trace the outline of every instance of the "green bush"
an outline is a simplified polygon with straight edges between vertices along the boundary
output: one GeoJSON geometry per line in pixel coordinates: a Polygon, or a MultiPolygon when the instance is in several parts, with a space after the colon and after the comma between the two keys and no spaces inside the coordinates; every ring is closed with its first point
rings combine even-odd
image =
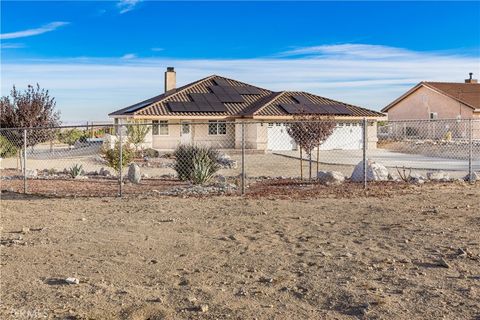
{"type": "Polygon", "coordinates": [[[156,158],[160,156],[159,151],[156,150],[151,148],[148,148],[142,151],[143,155],[149,158],[156,158]]]}
{"type": "Polygon", "coordinates": [[[73,128],[75,129],[70,129],[59,132],[58,136],[58,140],[62,143],[64,143],[70,146],[73,146],[77,141],[86,142],[87,137],[85,132],[81,130],[77,129],[73,128]]]}
{"type": "Polygon", "coordinates": [[[102,154],[106,161],[108,166],[112,168],[118,173],[120,170],[120,166],[125,167],[133,161],[135,154],[135,150],[128,145],[130,144],[123,144],[122,149],[122,162],[120,165],[120,142],[117,142],[113,148],[108,148],[106,147],[102,148],[102,154]]]}
{"type": "Polygon", "coordinates": [[[78,176],[84,175],[83,166],[79,164],[76,164],[70,168],[69,169],[69,173],[72,178],[76,178],[78,176]]]}
{"type": "Polygon", "coordinates": [[[16,155],[18,151],[18,148],[4,136],[0,135],[0,157],[3,158],[7,158],[12,157],[16,155]]]}
{"type": "Polygon", "coordinates": [[[175,160],[174,169],[177,173],[180,180],[185,181],[190,181],[196,184],[202,184],[208,182],[220,168],[218,161],[219,156],[219,152],[209,147],[198,146],[194,145],[180,145],[174,152],[175,160]]]}

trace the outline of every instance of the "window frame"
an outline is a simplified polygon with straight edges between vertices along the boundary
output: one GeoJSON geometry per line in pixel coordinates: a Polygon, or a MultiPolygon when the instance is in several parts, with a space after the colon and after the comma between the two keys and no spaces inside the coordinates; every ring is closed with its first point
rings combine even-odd
{"type": "Polygon", "coordinates": [[[169,125],[168,120],[152,120],[152,135],[155,136],[169,136],[170,132],[169,131],[169,125]],[[166,129],[166,133],[162,133],[162,128],[165,129],[166,129]]]}
{"type": "Polygon", "coordinates": [[[208,127],[208,135],[216,136],[217,135],[227,135],[227,125],[226,121],[218,120],[209,120],[208,127]]]}

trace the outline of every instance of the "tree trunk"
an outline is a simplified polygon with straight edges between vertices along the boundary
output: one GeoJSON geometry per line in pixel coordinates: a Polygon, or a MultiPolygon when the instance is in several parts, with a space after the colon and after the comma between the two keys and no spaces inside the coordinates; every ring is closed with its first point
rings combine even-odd
{"type": "Polygon", "coordinates": [[[303,180],[303,160],[302,149],[300,146],[300,168],[301,180],[303,180]]]}

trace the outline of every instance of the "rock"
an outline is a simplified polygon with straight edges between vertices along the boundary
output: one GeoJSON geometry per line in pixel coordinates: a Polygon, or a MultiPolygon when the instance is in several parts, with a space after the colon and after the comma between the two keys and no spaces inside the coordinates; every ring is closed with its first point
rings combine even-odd
{"type": "Polygon", "coordinates": [[[103,168],[103,167],[99,170],[98,174],[102,176],[110,176],[111,174],[109,170],[103,168]]]}
{"type": "Polygon", "coordinates": [[[232,160],[230,156],[226,154],[222,154],[218,156],[217,161],[223,168],[231,169],[235,169],[239,166],[238,165],[237,161],[233,160],[232,160]]]}
{"type": "Polygon", "coordinates": [[[21,231],[21,233],[25,233],[23,234],[30,232],[30,228],[26,227],[23,227],[21,231]]]}
{"type": "Polygon", "coordinates": [[[129,165],[128,172],[128,180],[132,183],[138,184],[141,180],[141,175],[140,168],[137,164],[133,163],[129,165]]]}
{"type": "Polygon", "coordinates": [[[200,310],[198,311],[204,312],[208,312],[209,308],[208,305],[205,304],[201,304],[203,305],[200,305],[198,309],[200,310]]]}
{"type": "Polygon", "coordinates": [[[74,285],[80,284],[78,283],[80,282],[79,279],[72,277],[68,277],[70,278],[66,278],[65,281],[66,283],[74,285]]]}
{"type": "Polygon", "coordinates": [[[433,171],[431,172],[427,172],[427,176],[429,180],[445,182],[450,180],[450,178],[449,174],[443,171],[433,171]]]}
{"type": "Polygon", "coordinates": [[[226,177],[222,175],[217,175],[216,178],[217,181],[223,183],[227,182],[226,181],[226,177]]]}
{"type": "Polygon", "coordinates": [[[38,176],[38,170],[34,169],[26,169],[26,177],[29,178],[34,178],[38,176]]]}
{"type": "MultiPolygon", "coordinates": [[[[385,166],[379,163],[377,163],[371,160],[367,160],[367,169],[366,173],[367,177],[367,181],[387,181],[389,177],[389,173],[385,166]]],[[[351,180],[355,182],[364,182],[364,170],[363,166],[364,164],[362,159],[356,166],[351,176],[351,180]]]]}
{"type": "Polygon", "coordinates": [[[149,177],[149,175],[147,174],[143,174],[141,175],[142,179],[148,179],[149,177]]]}
{"type": "Polygon", "coordinates": [[[342,173],[335,171],[319,171],[317,174],[317,178],[320,183],[327,185],[338,185],[343,183],[345,179],[344,175],[342,173]]]}
{"type": "Polygon", "coordinates": [[[410,182],[418,184],[422,184],[426,182],[427,178],[416,172],[412,172],[410,176],[410,182]]]}
{"type": "Polygon", "coordinates": [[[437,263],[438,266],[446,268],[450,268],[450,266],[446,260],[442,258],[438,260],[437,263]]]}
{"type": "Polygon", "coordinates": [[[480,181],[480,173],[478,172],[472,172],[472,175],[471,179],[469,174],[467,174],[463,179],[464,181],[473,182],[480,181]]]}

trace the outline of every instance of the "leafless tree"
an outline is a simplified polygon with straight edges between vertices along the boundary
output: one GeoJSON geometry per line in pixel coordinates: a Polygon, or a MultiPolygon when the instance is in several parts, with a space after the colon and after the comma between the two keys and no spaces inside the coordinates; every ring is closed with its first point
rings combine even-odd
{"type": "Polygon", "coordinates": [[[316,115],[301,114],[295,117],[293,122],[287,124],[287,132],[294,140],[298,146],[300,151],[300,163],[301,177],[303,180],[303,157],[302,150],[304,150],[309,159],[309,178],[312,179],[312,154],[316,147],[317,153],[316,165],[318,173],[319,165],[319,148],[333,132],[336,125],[333,117],[316,115]]]}

